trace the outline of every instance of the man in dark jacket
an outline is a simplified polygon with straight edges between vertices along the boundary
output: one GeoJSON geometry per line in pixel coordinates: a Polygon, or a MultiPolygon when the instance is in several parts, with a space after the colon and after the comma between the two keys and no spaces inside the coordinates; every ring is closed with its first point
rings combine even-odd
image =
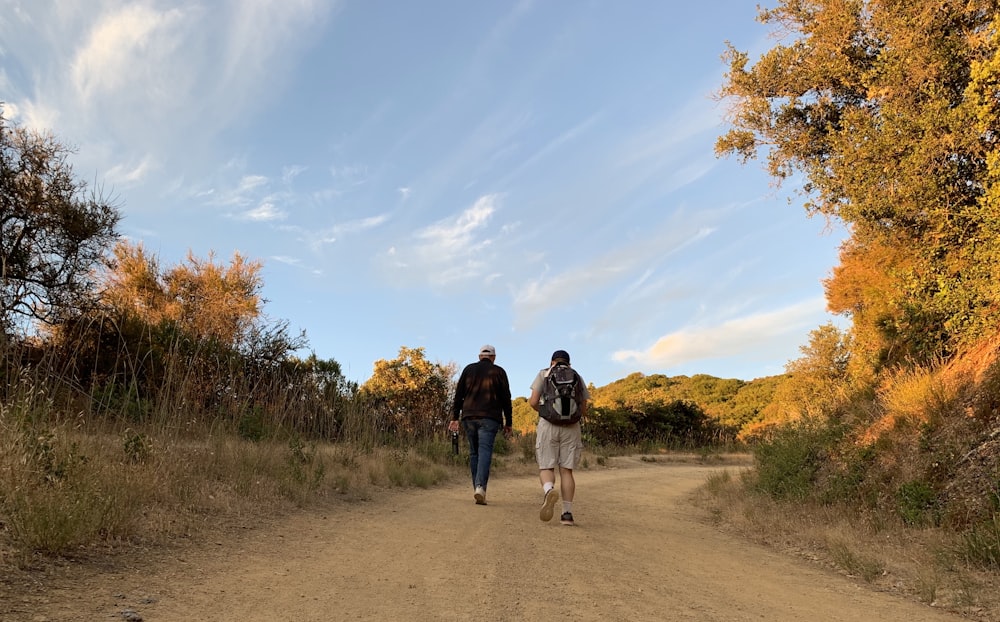
{"type": "Polygon", "coordinates": [[[461,425],[465,431],[470,447],[470,466],[476,504],[486,505],[486,494],[495,438],[502,425],[505,435],[509,435],[512,427],[512,403],[508,378],[504,369],[494,363],[496,357],[495,348],[485,344],[480,350],[478,362],[469,365],[464,368],[457,383],[451,421],[447,429],[456,433],[461,425]]]}

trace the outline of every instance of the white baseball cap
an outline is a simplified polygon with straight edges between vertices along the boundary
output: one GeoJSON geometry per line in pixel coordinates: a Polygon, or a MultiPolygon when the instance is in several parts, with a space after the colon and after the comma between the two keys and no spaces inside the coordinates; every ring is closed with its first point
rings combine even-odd
{"type": "Polygon", "coordinates": [[[482,346],[480,350],[480,355],[487,355],[494,356],[496,355],[495,348],[491,345],[486,344],[482,346]]]}

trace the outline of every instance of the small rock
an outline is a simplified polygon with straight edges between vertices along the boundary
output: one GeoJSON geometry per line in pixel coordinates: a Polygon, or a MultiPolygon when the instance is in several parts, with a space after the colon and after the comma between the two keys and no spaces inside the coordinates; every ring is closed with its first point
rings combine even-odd
{"type": "Polygon", "coordinates": [[[142,622],[143,620],[142,616],[138,613],[130,609],[126,609],[121,612],[122,619],[128,622],[142,622]]]}

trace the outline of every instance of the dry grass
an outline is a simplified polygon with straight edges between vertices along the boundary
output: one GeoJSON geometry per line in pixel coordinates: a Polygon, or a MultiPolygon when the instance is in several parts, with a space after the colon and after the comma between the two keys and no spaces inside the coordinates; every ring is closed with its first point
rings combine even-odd
{"type": "Polygon", "coordinates": [[[205,524],[244,517],[267,517],[331,498],[365,498],[374,488],[397,486],[432,486],[454,476],[456,471],[414,451],[382,448],[364,451],[344,445],[312,445],[299,440],[250,442],[231,435],[209,433],[202,439],[179,438],[154,429],[147,433],[130,428],[121,434],[86,432],[67,424],[23,428],[0,416],[0,564],[30,565],[37,555],[71,555],[89,547],[129,543],[157,543],[199,531],[205,524]]]}
{"type": "Polygon", "coordinates": [[[977,621],[1000,621],[1000,579],[997,575],[966,563],[962,537],[952,532],[937,528],[873,527],[848,508],[804,503],[778,502],[768,497],[750,492],[745,480],[753,477],[752,471],[734,472],[726,471],[711,477],[696,495],[695,501],[721,529],[774,549],[806,559],[852,578],[874,589],[897,593],[932,606],[950,610],[977,621]]]}

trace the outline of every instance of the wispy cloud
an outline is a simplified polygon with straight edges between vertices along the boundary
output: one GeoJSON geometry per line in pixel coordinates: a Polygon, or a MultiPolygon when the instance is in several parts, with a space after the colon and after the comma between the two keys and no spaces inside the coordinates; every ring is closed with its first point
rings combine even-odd
{"type": "Polygon", "coordinates": [[[147,155],[137,164],[131,165],[121,164],[111,167],[106,173],[104,177],[105,181],[110,184],[127,186],[144,180],[153,168],[153,160],[152,156],[147,155]]]}
{"type": "Polygon", "coordinates": [[[71,77],[79,98],[85,105],[89,105],[96,97],[113,95],[127,88],[134,88],[136,84],[149,85],[155,84],[147,68],[166,65],[181,44],[181,34],[177,28],[183,24],[184,16],[178,9],[160,12],[143,5],[129,5],[109,13],[100,15],[71,62],[71,77]]]}
{"type": "Polygon", "coordinates": [[[210,204],[220,206],[242,207],[255,203],[261,190],[267,187],[269,180],[266,176],[258,175],[243,175],[233,188],[222,190],[203,191],[210,204]]]}
{"type": "Polygon", "coordinates": [[[278,209],[271,202],[265,202],[252,209],[242,213],[237,217],[243,220],[248,220],[258,222],[265,222],[286,219],[287,213],[282,210],[278,209]]]}
{"type": "Polygon", "coordinates": [[[775,337],[796,333],[815,323],[816,316],[825,310],[825,299],[820,297],[807,300],[780,309],[728,319],[714,326],[703,325],[687,327],[660,337],[646,350],[621,350],[614,353],[612,359],[618,362],[635,363],[647,368],[668,368],[698,360],[731,357],[747,353],[774,341],[775,337]]]}
{"type": "Polygon", "coordinates": [[[269,257],[273,260],[287,265],[296,266],[300,265],[302,263],[300,259],[295,257],[283,255],[276,255],[269,257]]]}
{"type": "Polygon", "coordinates": [[[307,272],[314,275],[323,275],[323,270],[322,269],[307,265],[303,262],[300,258],[286,255],[275,255],[270,257],[271,260],[296,269],[298,270],[307,272]]]}
{"type": "Polygon", "coordinates": [[[285,71],[319,32],[324,21],[339,5],[328,0],[248,0],[241,2],[183,2],[163,9],[163,3],[110,0],[89,4],[7,0],[0,23],[4,70],[27,78],[5,91],[6,111],[28,127],[51,130],[78,149],[76,166],[129,178],[123,171],[149,153],[156,153],[164,163],[175,150],[184,157],[170,158],[174,170],[188,168],[184,176],[190,180],[218,155],[210,148],[219,134],[257,111],[275,95],[292,72],[285,71]]]}
{"type": "Polygon", "coordinates": [[[501,180],[499,186],[505,187],[521,173],[532,168],[547,157],[553,154],[562,147],[581,137],[595,125],[600,117],[600,114],[594,114],[580,123],[561,133],[524,160],[501,180]]]}
{"type": "Polygon", "coordinates": [[[287,226],[282,229],[295,233],[302,242],[314,252],[319,252],[326,246],[334,243],[346,236],[353,236],[378,227],[387,222],[390,217],[387,213],[351,220],[320,228],[311,229],[300,226],[287,226]]]}
{"type": "Polygon", "coordinates": [[[386,213],[354,220],[339,224],[332,227],[332,232],[337,235],[351,234],[358,233],[375,228],[386,222],[390,218],[386,213]]]}
{"type": "MultiPolygon", "coordinates": [[[[626,290],[635,290],[652,275],[649,266],[659,265],[670,255],[690,245],[698,243],[712,234],[714,228],[695,222],[685,223],[671,220],[671,222],[656,228],[641,238],[623,241],[620,245],[604,253],[595,255],[587,262],[570,267],[560,272],[551,273],[550,265],[546,265],[545,273],[519,287],[514,293],[513,306],[519,325],[530,323],[534,317],[551,309],[580,302],[603,288],[623,282],[626,290]]],[[[697,221],[707,215],[708,211],[698,214],[697,221]]]]}
{"type": "MultiPolygon", "coordinates": [[[[498,208],[501,195],[489,194],[481,197],[471,206],[458,214],[438,221],[415,232],[409,240],[390,249],[387,257],[393,272],[405,272],[408,282],[426,282],[434,286],[445,286],[459,282],[465,282],[484,279],[492,262],[490,251],[496,240],[488,236],[488,226],[498,208]]],[[[497,275],[489,275],[490,280],[495,279],[497,275]]]]}
{"type": "Polygon", "coordinates": [[[282,175],[282,182],[286,184],[286,185],[291,183],[300,175],[306,171],[306,167],[299,165],[291,165],[283,168],[282,175]]]}
{"type": "Polygon", "coordinates": [[[456,219],[446,219],[438,222],[417,232],[414,237],[422,241],[421,248],[434,250],[434,254],[449,259],[468,253],[471,249],[474,235],[486,225],[495,210],[496,195],[489,195],[479,198],[474,205],[464,211],[456,219]]]}

